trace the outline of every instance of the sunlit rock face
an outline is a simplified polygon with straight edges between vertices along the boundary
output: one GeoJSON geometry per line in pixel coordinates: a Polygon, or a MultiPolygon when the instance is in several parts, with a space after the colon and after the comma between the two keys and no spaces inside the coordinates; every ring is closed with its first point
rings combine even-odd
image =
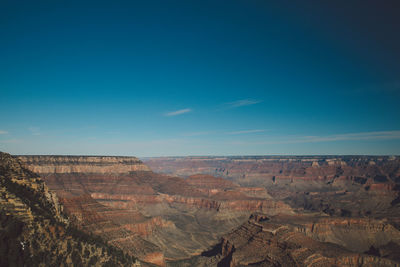
{"type": "Polygon", "coordinates": [[[280,201],[273,200],[264,187],[243,187],[224,179],[211,176],[195,175],[187,179],[157,174],[135,157],[92,157],[70,156],[20,156],[27,168],[40,174],[46,182],[51,190],[55,192],[76,225],[87,231],[100,235],[111,243],[136,256],[142,260],[163,266],[167,261],[188,258],[197,255],[217,242],[222,235],[245,221],[251,212],[262,212],[269,215],[293,213],[292,207],[280,201]]]}
{"type": "Polygon", "coordinates": [[[322,186],[328,182],[332,183],[339,179],[352,180],[354,183],[363,185],[368,182],[369,184],[390,183],[400,183],[400,157],[347,156],[338,157],[322,156],[298,156],[294,157],[286,156],[248,156],[244,157],[178,157],[148,158],[144,159],[145,163],[155,172],[185,177],[195,174],[206,174],[229,179],[241,185],[245,184],[272,185],[276,186],[289,184],[301,186],[305,180],[304,186],[310,188],[313,186],[322,186]]]}
{"type": "Polygon", "coordinates": [[[121,157],[99,156],[20,156],[19,158],[29,169],[38,174],[55,173],[99,173],[97,174],[112,173],[118,174],[123,173],[128,173],[134,171],[149,171],[151,170],[136,157],[121,157]]]}
{"type": "MultiPolygon", "coordinates": [[[[373,266],[397,266],[400,259],[397,252],[400,247],[399,233],[400,225],[400,157],[353,156],[269,157],[258,156],[256,157],[206,157],[150,158],[145,159],[145,163],[158,172],[185,177],[190,181],[193,174],[202,173],[204,177],[211,175],[232,181],[231,186],[240,186],[239,192],[245,193],[247,187],[253,188],[247,193],[262,194],[265,199],[272,198],[278,203],[285,203],[293,209],[295,215],[270,214],[267,221],[274,224],[276,229],[287,229],[285,235],[271,238],[265,235],[265,227],[261,229],[253,225],[255,220],[246,223],[221,240],[217,254],[213,249],[213,256],[202,256],[179,262],[183,266],[197,265],[212,266],[216,262],[225,266],[239,266],[251,264],[257,266],[281,265],[290,266],[294,261],[287,261],[288,257],[305,265],[314,265],[320,262],[326,265],[373,266]],[[292,235],[302,243],[284,243],[281,239],[292,235]],[[340,251],[332,254],[325,254],[330,250],[340,251]],[[243,237],[243,242],[238,244],[239,236],[243,237]],[[290,246],[302,248],[294,251],[290,246]],[[332,244],[338,246],[339,250],[335,249],[332,244]]],[[[262,217],[253,214],[253,218],[262,217]]]]}
{"type": "MultiPolygon", "coordinates": [[[[130,266],[137,260],[110,245],[105,243],[99,238],[77,230],[74,226],[73,220],[65,212],[65,208],[54,191],[48,187],[44,180],[37,174],[25,168],[17,158],[6,153],[0,152],[0,246],[0,266],[105,266],[120,266],[124,265],[130,266]]],[[[90,199],[85,199],[83,194],[79,206],[94,204],[90,199]]],[[[98,217],[93,213],[88,213],[87,220],[98,221],[98,217]]]]}
{"type": "Polygon", "coordinates": [[[146,164],[133,157],[24,156],[20,158],[29,169],[39,172],[52,192],[55,192],[73,222],[84,230],[100,235],[110,243],[143,260],[161,266],[236,266],[249,265],[260,266],[279,265],[290,266],[297,262],[301,265],[348,266],[396,266],[400,260],[397,252],[400,247],[399,227],[400,223],[400,159],[395,157],[286,157],[168,158],[146,159],[146,164]],[[152,172],[147,164],[162,174],[152,172]]]}
{"type": "Polygon", "coordinates": [[[400,157],[354,156],[281,156],[258,156],[248,157],[211,157],[149,158],[145,159],[145,163],[156,172],[166,173],[183,177],[187,177],[196,173],[211,175],[227,179],[243,187],[257,187],[266,189],[271,196],[275,199],[283,200],[294,208],[315,211],[321,211],[331,215],[365,216],[378,218],[389,217],[396,221],[400,214],[398,206],[400,202],[400,157]]]}
{"type": "Polygon", "coordinates": [[[374,221],[365,221],[355,220],[350,222],[340,219],[322,218],[314,215],[294,216],[267,216],[260,214],[251,214],[249,220],[222,237],[219,243],[201,255],[190,259],[176,262],[175,266],[399,266],[397,251],[392,249],[398,248],[397,244],[400,232],[386,223],[374,221]],[[355,251],[363,248],[360,244],[366,245],[372,240],[379,242],[384,239],[375,237],[377,228],[385,237],[389,245],[382,249],[373,251],[367,249],[366,253],[355,251]],[[353,239],[355,243],[349,243],[344,246],[340,244],[353,238],[340,233],[347,227],[357,229],[354,235],[364,236],[361,240],[353,239]],[[328,242],[322,240],[327,234],[323,228],[328,225],[330,230],[329,236],[335,239],[328,242]],[[314,221],[312,230],[313,234],[321,235],[318,239],[310,236],[308,221],[314,221]],[[386,253],[382,258],[381,252],[386,253]]]}

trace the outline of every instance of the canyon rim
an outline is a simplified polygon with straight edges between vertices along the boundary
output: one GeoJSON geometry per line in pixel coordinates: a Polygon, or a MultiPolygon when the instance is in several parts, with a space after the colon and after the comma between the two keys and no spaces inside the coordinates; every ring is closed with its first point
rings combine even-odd
{"type": "Polygon", "coordinates": [[[1,0],[0,8],[0,266],[66,267],[97,266],[157,267],[328,266],[400,266],[400,20],[400,0],[355,0],[349,1],[188,0],[50,1],[25,1],[1,0]]]}

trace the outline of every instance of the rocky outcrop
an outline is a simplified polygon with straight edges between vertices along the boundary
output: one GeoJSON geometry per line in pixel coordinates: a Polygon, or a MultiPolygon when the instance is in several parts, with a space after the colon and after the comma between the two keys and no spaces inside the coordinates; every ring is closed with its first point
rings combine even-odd
{"type": "MultiPolygon", "coordinates": [[[[198,257],[196,261],[199,266],[252,266],[400,266],[394,261],[380,257],[359,253],[355,253],[340,246],[315,240],[298,231],[294,225],[277,221],[273,218],[269,218],[260,214],[255,214],[250,217],[250,220],[228,234],[222,237],[221,241],[210,250],[202,253],[202,257],[198,257]],[[214,264],[201,264],[213,262],[209,259],[214,258],[214,264]]],[[[185,262],[181,262],[182,266],[186,266],[185,262]]]]}
{"type": "Polygon", "coordinates": [[[226,199],[218,200],[220,199],[194,198],[187,197],[181,196],[177,196],[161,195],[162,199],[168,203],[177,203],[192,206],[199,208],[212,209],[219,211],[227,211],[225,212],[234,211],[255,212],[257,211],[266,213],[272,215],[280,213],[285,213],[289,214],[293,213],[291,207],[286,204],[272,200],[250,199],[245,196],[239,194],[234,194],[233,196],[229,195],[226,199]],[[238,196],[240,198],[234,198],[238,196]]]}
{"type": "Polygon", "coordinates": [[[199,253],[218,238],[218,233],[222,234],[241,223],[251,212],[262,212],[272,215],[281,213],[288,214],[294,213],[290,207],[282,202],[273,200],[264,188],[242,187],[230,181],[208,175],[194,175],[186,179],[153,173],[137,159],[132,157],[77,157],[25,156],[20,159],[32,170],[41,172],[43,178],[52,190],[56,192],[67,213],[71,215],[75,224],[87,231],[101,236],[111,243],[144,261],[149,261],[154,264],[163,265],[166,255],[169,259],[187,257],[199,253]],[[171,242],[182,242],[182,246],[169,246],[171,242]]]}
{"type": "Polygon", "coordinates": [[[215,177],[211,175],[197,174],[196,175],[192,175],[187,178],[186,182],[193,186],[210,189],[220,189],[224,190],[225,189],[231,189],[239,187],[239,185],[235,184],[232,182],[225,179],[215,177]]]}
{"type": "Polygon", "coordinates": [[[18,158],[22,161],[27,168],[34,172],[39,174],[58,173],[98,173],[102,174],[107,173],[114,173],[118,174],[123,173],[128,173],[134,171],[147,171],[151,170],[138,159],[134,157],[122,157],[100,156],[19,156],[18,158]]]}
{"type": "Polygon", "coordinates": [[[148,158],[144,161],[153,171],[186,177],[198,173],[213,175],[219,177],[227,178],[242,185],[286,186],[291,184],[300,188],[304,186],[308,188],[324,186],[334,183],[336,179],[341,178],[346,182],[363,185],[367,180],[371,183],[386,183],[393,184],[400,179],[400,157],[347,156],[338,157],[330,156],[256,156],[250,157],[193,157],[175,158],[171,157],[159,158],[148,158]]]}
{"type": "Polygon", "coordinates": [[[73,222],[84,230],[101,236],[111,244],[145,261],[160,265],[178,261],[185,266],[293,265],[305,265],[391,265],[397,260],[395,251],[399,247],[398,228],[400,224],[400,186],[400,158],[381,157],[257,157],[146,159],[156,169],[184,176],[180,177],[155,173],[134,157],[79,157],[23,156],[23,160],[28,168],[39,171],[51,190],[55,192],[73,222]],[[205,249],[216,243],[223,234],[223,240],[212,250],[200,255],[205,249]],[[254,213],[249,221],[243,225],[250,213],[254,213]],[[232,227],[236,230],[226,234],[232,227]]]}
{"type": "Polygon", "coordinates": [[[142,238],[149,234],[157,227],[163,227],[166,223],[158,218],[147,218],[136,210],[113,207],[105,205],[93,198],[88,194],[83,194],[78,196],[69,196],[61,198],[60,201],[65,207],[66,212],[68,213],[74,225],[87,232],[100,236],[109,243],[121,249],[127,253],[134,255],[143,261],[147,261],[152,258],[147,255],[158,255],[155,262],[149,261],[150,262],[162,266],[165,264],[162,250],[157,246],[142,238]]]}
{"type": "Polygon", "coordinates": [[[393,223],[400,215],[400,157],[347,156],[249,156],[247,157],[212,157],[148,158],[144,161],[155,171],[187,177],[196,173],[202,173],[206,175],[214,175],[231,181],[243,187],[263,187],[276,200],[282,200],[297,210],[320,211],[332,216],[364,216],[378,218],[389,218],[393,223]]]}
{"type": "Polygon", "coordinates": [[[49,189],[46,183],[36,174],[24,168],[20,161],[14,158],[10,155],[5,153],[0,152],[0,171],[3,183],[8,183],[14,187],[23,188],[32,195],[43,205],[50,209],[55,217],[60,221],[67,223],[69,223],[63,213],[63,206],[59,202],[57,197],[55,193],[49,189]]]}
{"type": "Polygon", "coordinates": [[[400,244],[400,231],[387,222],[387,220],[377,220],[366,218],[324,218],[314,222],[305,224],[302,231],[308,236],[320,241],[334,243],[342,246],[352,251],[361,253],[367,251],[372,247],[378,248],[391,242],[400,244]]]}
{"type": "Polygon", "coordinates": [[[24,168],[20,161],[8,154],[0,152],[0,266],[60,266],[85,265],[89,266],[102,265],[132,265],[136,260],[129,255],[125,255],[121,250],[106,244],[103,240],[76,229],[73,224],[63,211],[63,207],[59,202],[54,193],[50,191],[44,181],[37,175],[24,168]]]}

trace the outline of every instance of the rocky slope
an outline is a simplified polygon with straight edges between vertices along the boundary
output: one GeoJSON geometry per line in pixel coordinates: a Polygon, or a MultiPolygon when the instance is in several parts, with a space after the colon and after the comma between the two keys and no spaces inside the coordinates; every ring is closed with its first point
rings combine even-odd
{"type": "Polygon", "coordinates": [[[49,189],[42,179],[35,174],[23,167],[19,161],[8,154],[0,152],[0,266],[91,266],[95,265],[114,266],[134,266],[134,258],[107,244],[102,239],[87,234],[74,228],[63,211],[63,206],[57,201],[57,197],[49,189]]]}
{"type": "Polygon", "coordinates": [[[400,172],[399,167],[400,157],[390,156],[308,156],[237,156],[235,157],[177,157],[143,158],[144,162],[155,172],[186,177],[198,173],[213,175],[219,177],[224,177],[243,182],[247,181],[250,182],[257,177],[262,178],[264,184],[268,185],[284,183],[292,179],[313,180],[324,180],[341,176],[352,177],[359,183],[365,182],[362,178],[371,178],[371,182],[383,182],[387,181],[400,182],[400,172]],[[386,175],[386,179],[382,177],[386,175]]]}
{"type": "Polygon", "coordinates": [[[400,242],[399,228],[400,224],[399,170],[400,159],[395,157],[281,157],[179,158],[145,159],[151,167],[168,174],[156,174],[135,157],[24,156],[20,158],[28,168],[39,172],[51,191],[55,192],[70,221],[86,232],[101,236],[111,244],[144,261],[163,266],[248,266],[398,266],[400,242]]]}
{"type": "Polygon", "coordinates": [[[277,229],[286,229],[283,235],[272,238],[264,233],[266,227],[254,226],[254,221],[247,222],[236,231],[227,236],[217,245],[219,253],[214,253],[212,257],[197,257],[187,261],[173,262],[177,266],[190,266],[191,264],[209,266],[236,266],[249,265],[270,266],[295,264],[300,265],[336,265],[397,266],[400,259],[398,252],[399,247],[400,211],[400,157],[347,156],[337,157],[330,156],[294,157],[258,157],[196,157],[174,158],[146,158],[145,163],[158,172],[189,177],[195,173],[206,175],[213,175],[229,180],[240,187],[255,186],[265,190],[270,198],[283,201],[294,209],[296,216],[275,215],[269,222],[273,222],[277,229]],[[287,234],[295,236],[301,243],[283,242],[287,234]],[[337,254],[326,254],[330,250],[335,250],[332,243],[341,248],[337,254]],[[311,249],[312,253],[307,256],[303,252],[311,249]]]}
{"type": "MultiPolygon", "coordinates": [[[[203,252],[201,256],[195,257],[189,260],[178,261],[170,263],[171,266],[286,266],[400,266],[398,262],[394,261],[392,257],[388,255],[371,255],[370,251],[362,252],[353,251],[347,248],[330,242],[326,242],[310,237],[304,230],[303,225],[312,218],[306,216],[285,218],[278,216],[272,218],[262,214],[253,214],[248,221],[221,238],[221,241],[208,251],[203,252]]],[[[396,234],[392,237],[387,237],[388,240],[397,240],[400,231],[391,229],[387,234],[396,234]]],[[[376,231],[367,228],[357,231],[362,231],[364,235],[368,235],[376,231]]],[[[319,232],[319,229],[313,229],[312,232],[319,232]]],[[[342,240],[349,237],[341,236],[342,240]]],[[[330,223],[335,226],[335,221],[330,223]]]]}
{"type": "Polygon", "coordinates": [[[145,163],[155,171],[185,177],[198,173],[218,176],[232,181],[241,186],[251,186],[264,187],[276,199],[283,200],[294,208],[315,211],[323,211],[331,215],[346,216],[365,216],[377,218],[389,218],[395,222],[400,216],[400,168],[400,157],[346,156],[339,157],[329,156],[304,156],[290,157],[257,156],[255,157],[194,157],[172,158],[151,158],[145,159],[145,163]]]}
{"type": "Polygon", "coordinates": [[[347,156],[338,157],[328,156],[299,156],[295,157],[283,156],[279,157],[267,156],[250,156],[246,157],[214,157],[148,158],[144,159],[146,164],[155,172],[163,173],[185,177],[195,174],[201,173],[229,179],[241,185],[259,185],[279,187],[290,185],[289,189],[298,190],[305,188],[310,189],[314,188],[319,189],[328,185],[332,185],[331,188],[338,188],[342,186],[346,183],[364,187],[369,186],[378,190],[389,190],[396,184],[400,183],[400,157],[347,156]],[[381,187],[382,183],[388,185],[387,187],[381,187]]]}
{"type": "Polygon", "coordinates": [[[138,159],[134,157],[119,157],[97,156],[19,156],[19,159],[32,171],[39,174],[46,173],[102,173],[100,174],[109,173],[128,173],[134,171],[147,171],[151,170],[138,159]]]}
{"type": "Polygon", "coordinates": [[[159,265],[165,265],[165,260],[189,257],[200,254],[203,250],[218,241],[219,237],[231,229],[241,224],[251,212],[259,211],[272,215],[279,213],[293,213],[292,209],[282,202],[273,200],[264,188],[242,187],[229,181],[211,176],[193,176],[188,179],[157,174],[152,172],[135,157],[102,157],[48,156],[21,156],[20,158],[28,168],[39,173],[50,187],[58,196],[66,211],[81,229],[101,236],[110,243],[138,257],[142,260],[159,265]]]}

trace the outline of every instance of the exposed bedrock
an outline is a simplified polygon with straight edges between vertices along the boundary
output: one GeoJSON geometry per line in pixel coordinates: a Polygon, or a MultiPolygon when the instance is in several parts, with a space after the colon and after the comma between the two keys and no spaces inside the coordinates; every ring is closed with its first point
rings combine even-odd
{"type": "MultiPolygon", "coordinates": [[[[221,238],[220,242],[207,251],[203,252],[201,256],[184,261],[174,262],[169,265],[174,266],[189,266],[193,265],[200,266],[309,266],[399,266],[398,263],[389,257],[383,257],[350,250],[343,246],[331,243],[323,242],[310,237],[300,230],[298,224],[311,219],[304,217],[292,217],[289,224],[281,221],[289,218],[270,217],[260,214],[253,214],[248,221],[221,238]]],[[[368,235],[374,229],[365,228],[363,233],[368,235]]]]}
{"type": "MultiPolygon", "coordinates": [[[[136,260],[95,237],[83,233],[74,227],[75,222],[88,221],[83,227],[90,226],[94,222],[102,222],[111,224],[111,222],[93,211],[102,209],[106,214],[107,210],[96,203],[87,195],[81,195],[79,199],[68,198],[71,205],[64,206],[57,195],[47,185],[43,179],[36,174],[24,168],[20,161],[8,154],[0,152],[0,215],[1,219],[0,228],[0,245],[1,249],[0,266],[70,266],[74,265],[85,266],[132,266],[136,260]],[[76,211],[88,207],[88,213],[76,212],[77,219],[68,211],[76,211]],[[71,216],[65,216],[67,211],[71,216]]],[[[143,250],[147,247],[141,245],[143,250]]]]}
{"type": "Polygon", "coordinates": [[[398,266],[400,242],[400,161],[398,157],[370,157],[358,156],[328,157],[237,157],[219,158],[207,157],[146,159],[153,169],[169,174],[156,174],[135,157],[58,157],[23,156],[23,160],[28,168],[38,171],[52,191],[56,193],[66,210],[81,228],[102,236],[111,243],[138,257],[142,260],[159,265],[184,266],[280,266],[398,266]]]}
{"type": "MultiPolygon", "coordinates": [[[[328,186],[333,188],[343,186],[348,181],[355,186],[362,186],[376,184],[393,184],[400,183],[400,157],[392,157],[354,156],[344,156],[340,157],[328,156],[248,156],[246,157],[190,157],[176,158],[172,157],[158,158],[148,158],[144,161],[153,171],[186,177],[199,173],[213,175],[220,177],[227,178],[242,185],[273,186],[277,187],[290,185],[290,189],[296,190],[300,189],[304,186],[309,190],[314,187],[317,189],[328,186]]],[[[379,185],[374,185],[379,189],[379,185]]]]}
{"type": "Polygon", "coordinates": [[[165,265],[165,259],[180,259],[198,255],[205,249],[218,241],[220,236],[245,221],[251,212],[263,212],[270,215],[294,213],[286,203],[273,200],[265,188],[249,187],[242,187],[225,179],[201,175],[193,176],[188,179],[157,174],[152,172],[135,157],[99,157],[51,156],[22,156],[21,159],[29,169],[38,172],[57,195],[74,222],[83,229],[102,236],[110,243],[146,261],[159,265],[165,265]]]}
{"type": "Polygon", "coordinates": [[[364,216],[378,218],[389,218],[395,222],[400,216],[400,157],[379,156],[245,156],[243,157],[214,157],[148,158],[144,160],[154,171],[187,177],[195,173],[202,173],[208,175],[213,175],[230,180],[234,183],[244,187],[248,186],[262,188],[266,188],[269,194],[276,200],[282,200],[299,210],[321,211],[333,216],[364,216]]]}
{"type": "Polygon", "coordinates": [[[32,171],[39,174],[48,173],[128,173],[132,171],[147,171],[151,170],[136,157],[122,157],[100,156],[19,156],[19,159],[32,171]]]}
{"type": "Polygon", "coordinates": [[[400,231],[387,222],[387,220],[377,220],[366,218],[324,218],[315,222],[304,224],[303,230],[306,235],[320,241],[338,244],[352,251],[361,253],[369,250],[371,246],[377,248],[385,245],[391,242],[400,244],[400,231]]]}

